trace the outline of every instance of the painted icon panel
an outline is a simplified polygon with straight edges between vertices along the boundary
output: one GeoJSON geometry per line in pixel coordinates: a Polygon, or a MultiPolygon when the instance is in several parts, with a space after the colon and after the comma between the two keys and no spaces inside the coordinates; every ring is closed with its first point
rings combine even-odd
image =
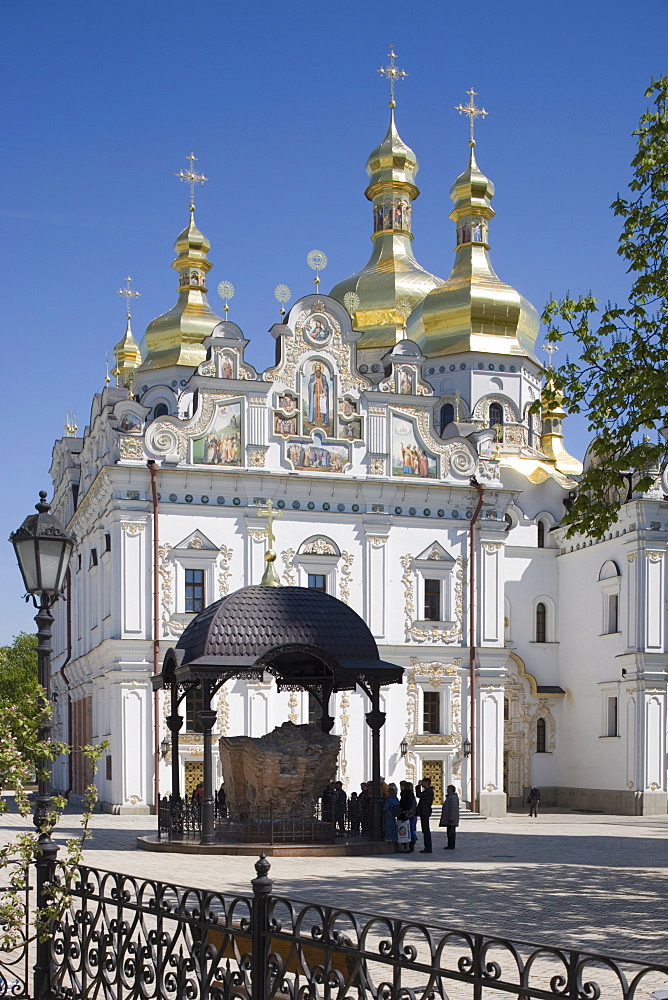
{"type": "Polygon", "coordinates": [[[242,462],[242,444],[241,440],[242,424],[241,402],[235,402],[229,404],[218,406],[213,421],[206,434],[192,440],[192,458],[193,464],[202,464],[224,466],[240,466],[242,462]]]}
{"type": "Polygon", "coordinates": [[[438,466],[436,457],[427,451],[418,436],[413,421],[394,415],[392,421],[392,475],[436,479],[438,475],[438,466]]]}
{"type": "Polygon", "coordinates": [[[348,446],[325,443],[324,435],[314,434],[312,442],[291,443],[286,446],[286,455],[295,470],[302,471],[320,471],[330,473],[343,473],[350,460],[348,446]]]}
{"type": "Polygon", "coordinates": [[[307,434],[316,429],[322,429],[330,436],[334,434],[333,423],[333,377],[327,365],[318,359],[305,363],[302,386],[303,429],[307,434]]]}

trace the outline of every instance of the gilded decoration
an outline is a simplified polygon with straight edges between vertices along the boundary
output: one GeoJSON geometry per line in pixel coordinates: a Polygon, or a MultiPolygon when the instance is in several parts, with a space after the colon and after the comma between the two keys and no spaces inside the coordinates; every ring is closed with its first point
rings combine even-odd
{"type": "Polygon", "coordinates": [[[521,424],[520,415],[513,403],[506,396],[495,394],[489,394],[480,399],[475,406],[473,412],[473,420],[477,422],[480,421],[487,425],[489,418],[489,408],[492,403],[497,403],[502,407],[504,416],[504,424],[521,424]]]}
{"type": "Polygon", "coordinates": [[[635,561],[637,553],[635,552],[631,552],[627,553],[627,560],[629,563],[633,563],[635,561]]]}
{"type": "Polygon", "coordinates": [[[231,570],[231,562],[233,551],[230,547],[222,545],[220,549],[220,560],[218,580],[219,596],[221,599],[229,593],[231,570]]]}
{"type": "Polygon", "coordinates": [[[266,535],[266,528],[248,528],[248,536],[256,540],[260,541],[264,539],[266,535]]]}
{"type": "Polygon", "coordinates": [[[653,551],[647,550],[647,554],[649,561],[655,563],[661,561],[664,557],[664,551],[653,551]]]}
{"type": "Polygon", "coordinates": [[[373,457],[369,459],[369,472],[371,475],[384,476],[386,473],[386,459],[379,457],[373,457]]]}
{"type": "Polygon", "coordinates": [[[388,540],[388,535],[378,536],[373,536],[369,535],[367,538],[369,542],[373,545],[377,546],[381,546],[385,544],[388,540]]]}
{"type": "Polygon", "coordinates": [[[106,472],[102,469],[79,503],[68,525],[68,530],[83,538],[93,525],[97,522],[112,496],[112,484],[106,472]]]}
{"type": "Polygon", "coordinates": [[[281,553],[281,561],[283,562],[284,568],[282,576],[286,586],[295,586],[296,582],[294,558],[295,558],[295,549],[289,548],[281,553]]]}
{"type": "Polygon", "coordinates": [[[337,548],[331,541],[323,537],[318,537],[302,545],[300,549],[300,554],[335,556],[339,555],[337,548]]]}
{"type": "Polygon", "coordinates": [[[228,732],[230,716],[230,712],[227,685],[223,684],[219,689],[218,693],[217,710],[217,732],[222,736],[226,736],[228,732]]]}
{"type": "Polygon", "coordinates": [[[136,535],[144,531],[145,527],[145,523],[141,522],[121,522],[121,527],[124,532],[131,536],[136,535]]]}
{"type": "Polygon", "coordinates": [[[407,694],[407,709],[406,740],[410,748],[419,745],[451,747],[461,755],[462,736],[461,721],[461,678],[460,665],[461,661],[458,657],[447,663],[436,661],[425,663],[419,661],[417,657],[410,657],[411,666],[406,670],[407,694]],[[436,691],[445,685],[449,685],[448,717],[445,722],[446,733],[421,733],[419,723],[419,689],[429,686],[436,691]]]}
{"type": "Polygon", "coordinates": [[[266,452],[262,450],[255,449],[250,451],[250,467],[265,467],[266,452]]]}
{"type": "Polygon", "coordinates": [[[405,633],[407,641],[449,643],[462,637],[463,605],[463,561],[461,555],[456,559],[454,570],[454,588],[453,615],[454,624],[449,628],[416,626],[415,601],[415,570],[413,566],[414,558],[410,553],[400,558],[403,571],[401,581],[404,587],[405,613],[405,633]]]}
{"type": "Polygon", "coordinates": [[[305,348],[312,350],[316,347],[322,351],[323,357],[338,368],[338,380],[340,389],[344,393],[352,392],[356,389],[366,389],[371,384],[351,367],[353,346],[342,343],[340,326],[334,316],[324,310],[324,304],[316,299],[310,307],[301,311],[297,317],[293,335],[282,337],[282,355],[280,364],[264,372],[263,379],[270,381],[281,381],[296,391],[298,373],[304,359],[305,348]],[[320,329],[316,328],[316,323],[320,323],[320,329]],[[323,339],[314,339],[314,335],[323,339]]]}
{"type": "Polygon", "coordinates": [[[498,542],[482,541],[481,545],[483,549],[489,552],[494,552],[498,551],[503,548],[503,543],[498,542]]]}
{"type": "Polygon", "coordinates": [[[556,748],[556,721],[553,716],[545,698],[541,698],[537,706],[534,710],[530,723],[530,749],[533,753],[537,752],[537,723],[540,718],[544,719],[546,723],[547,737],[547,750],[552,753],[556,748]]]}
{"type": "Polygon", "coordinates": [[[341,555],[342,561],[340,583],[339,582],[340,598],[343,603],[348,604],[350,597],[350,586],[352,578],[352,566],[354,559],[354,555],[343,551],[341,555]]]}
{"type": "Polygon", "coordinates": [[[126,460],[144,460],[144,452],[141,438],[128,436],[123,436],[120,441],[120,458],[126,460]]]}
{"type": "Polygon", "coordinates": [[[349,710],[350,706],[349,692],[344,690],[341,694],[340,706],[341,710],[340,721],[340,748],[338,772],[342,781],[347,782],[347,752],[346,754],[348,729],[350,720],[349,710]]]}
{"type": "Polygon", "coordinates": [[[297,692],[293,690],[290,693],[288,701],[288,718],[292,723],[297,724],[299,720],[297,711],[299,702],[298,699],[297,692]]]}

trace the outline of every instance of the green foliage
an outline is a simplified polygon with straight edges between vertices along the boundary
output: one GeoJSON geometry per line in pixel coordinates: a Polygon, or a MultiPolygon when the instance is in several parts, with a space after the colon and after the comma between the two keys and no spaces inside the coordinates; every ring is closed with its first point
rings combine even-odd
{"type": "Polygon", "coordinates": [[[653,98],[654,106],[642,115],[636,132],[638,151],[632,162],[634,173],[628,198],[617,197],[611,208],[624,221],[617,252],[626,260],[633,281],[626,306],[608,304],[601,313],[593,295],[549,301],[543,313],[547,341],[560,341],[569,332],[579,344],[580,358],[556,368],[543,396],[552,404],[563,394],[563,405],[571,412],[585,412],[595,438],[591,447],[592,464],[582,476],[578,493],[564,519],[569,535],[581,531],[600,538],[609,528],[630,491],[649,491],[665,458],[665,443],[657,443],[657,432],[668,425],[668,75],[650,85],[645,96],[653,98]]]}

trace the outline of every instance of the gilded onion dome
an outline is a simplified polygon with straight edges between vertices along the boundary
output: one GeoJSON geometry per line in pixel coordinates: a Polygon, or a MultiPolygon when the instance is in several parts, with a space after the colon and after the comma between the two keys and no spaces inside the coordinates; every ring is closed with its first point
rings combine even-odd
{"type": "Polygon", "coordinates": [[[129,313],[126,318],[126,328],[124,336],[115,346],[113,350],[115,365],[110,374],[116,378],[117,387],[131,388],[136,369],[141,365],[142,357],[139,346],[133,335],[131,327],[131,318],[129,313]]]}
{"type": "Polygon", "coordinates": [[[176,258],[171,265],[179,273],[178,300],[171,310],[155,319],[148,325],[145,336],[146,357],[139,370],[144,371],[178,365],[197,367],[206,357],[206,349],[201,345],[221,319],[211,308],[207,300],[206,275],[212,267],[207,255],[211,245],[195,224],[194,208],[191,204],[189,224],[178,236],[175,243],[176,258]]]}
{"type": "Polygon", "coordinates": [[[350,310],[355,329],[363,331],[357,348],[391,348],[404,337],[407,317],[432,289],[441,284],[441,279],[429,273],[417,263],[412,248],[412,203],[420,194],[414,180],[418,170],[417,159],[412,149],[404,143],[397,131],[392,107],[389,129],[382,142],[369,156],[366,167],[370,182],[365,193],[373,206],[373,249],[370,259],[363,269],[335,285],[330,295],[348,307],[350,300],[344,301],[346,293],[354,293],[359,300],[350,310]]]}
{"type": "Polygon", "coordinates": [[[535,360],[534,348],[539,329],[539,317],[533,305],[512,287],[499,279],[493,269],[489,254],[489,224],[495,213],[491,205],[494,189],[493,183],[478,169],[472,142],[468,167],[455,181],[450,191],[454,207],[450,217],[456,224],[456,258],[450,277],[430,292],[408,322],[407,336],[418,343],[426,357],[465,352],[485,352],[499,354],[523,355],[535,360]]]}
{"type": "MultiPolygon", "coordinates": [[[[561,392],[557,390],[555,403],[550,404],[543,395],[541,411],[542,426],[541,451],[549,461],[553,463],[559,472],[569,475],[578,475],[582,473],[583,467],[581,462],[569,454],[564,447],[562,422],[567,415],[561,404],[563,396],[561,392]]],[[[550,381],[550,373],[548,369],[546,383],[546,388],[550,381]]]]}

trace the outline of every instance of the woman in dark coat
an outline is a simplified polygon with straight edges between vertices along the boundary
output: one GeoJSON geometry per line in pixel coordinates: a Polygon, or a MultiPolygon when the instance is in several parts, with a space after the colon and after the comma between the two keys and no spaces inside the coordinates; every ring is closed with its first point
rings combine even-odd
{"type": "Polygon", "coordinates": [[[417,801],[413,789],[412,783],[408,781],[403,781],[400,799],[400,809],[399,818],[402,820],[411,820],[411,838],[409,851],[413,852],[417,837],[412,820],[416,819],[417,801]]]}
{"type": "Polygon", "coordinates": [[[443,849],[455,849],[456,829],[459,824],[459,799],[454,785],[448,785],[446,791],[446,797],[443,804],[439,826],[446,827],[447,839],[447,846],[443,849]]]}

